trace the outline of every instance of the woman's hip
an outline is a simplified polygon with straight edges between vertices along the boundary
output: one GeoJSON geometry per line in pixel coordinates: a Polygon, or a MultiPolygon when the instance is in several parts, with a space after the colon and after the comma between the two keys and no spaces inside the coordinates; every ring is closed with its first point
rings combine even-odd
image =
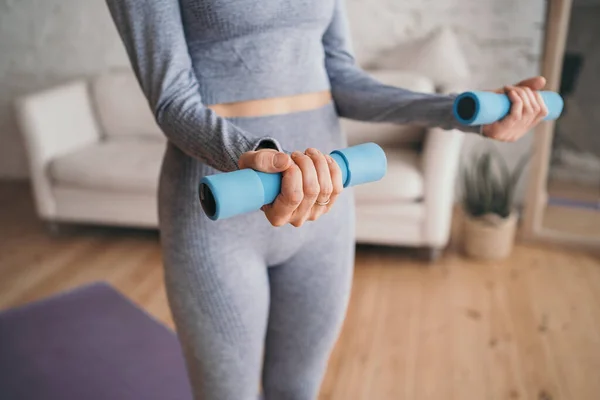
{"type": "Polygon", "coordinates": [[[285,114],[272,115],[253,117],[232,117],[227,120],[241,128],[254,138],[258,138],[266,136],[276,138],[286,151],[303,151],[307,148],[314,147],[325,153],[341,148],[346,146],[346,139],[340,127],[339,119],[333,101],[323,106],[313,109],[285,114]]]}

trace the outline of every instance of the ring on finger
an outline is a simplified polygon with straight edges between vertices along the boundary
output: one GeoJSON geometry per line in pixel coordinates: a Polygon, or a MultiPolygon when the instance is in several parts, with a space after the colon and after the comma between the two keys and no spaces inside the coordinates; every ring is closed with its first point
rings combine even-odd
{"type": "Polygon", "coordinates": [[[319,206],[325,206],[329,204],[330,203],[330,199],[327,199],[325,202],[315,201],[315,204],[319,206]]]}

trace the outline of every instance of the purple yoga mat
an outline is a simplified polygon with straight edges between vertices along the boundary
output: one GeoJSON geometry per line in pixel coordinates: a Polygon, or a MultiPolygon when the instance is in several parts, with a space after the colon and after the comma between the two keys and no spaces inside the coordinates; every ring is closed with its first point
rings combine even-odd
{"type": "Polygon", "coordinates": [[[19,308],[0,313],[0,400],[191,400],[192,396],[179,343],[173,332],[153,319],[107,284],[99,283],[88,286],[19,308]]]}

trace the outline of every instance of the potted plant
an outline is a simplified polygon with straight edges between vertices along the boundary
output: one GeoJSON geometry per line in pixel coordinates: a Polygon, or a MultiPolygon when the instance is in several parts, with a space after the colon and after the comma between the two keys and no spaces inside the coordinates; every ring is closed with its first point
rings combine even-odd
{"type": "Polygon", "coordinates": [[[463,185],[463,197],[462,202],[464,213],[463,239],[465,253],[469,256],[480,259],[499,259],[507,257],[512,251],[516,235],[517,215],[514,202],[516,186],[527,162],[527,157],[522,158],[511,173],[504,158],[493,146],[489,146],[483,151],[475,153],[472,162],[464,166],[462,175],[463,185]]]}

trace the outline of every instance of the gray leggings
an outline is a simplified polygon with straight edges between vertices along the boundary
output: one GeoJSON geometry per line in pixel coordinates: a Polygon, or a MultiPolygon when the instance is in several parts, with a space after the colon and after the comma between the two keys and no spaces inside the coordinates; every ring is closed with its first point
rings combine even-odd
{"type": "MultiPolygon", "coordinates": [[[[354,257],[354,229],[353,196],[351,190],[345,190],[329,213],[299,228],[288,226],[273,228],[260,211],[220,221],[210,221],[204,216],[198,201],[198,184],[202,176],[217,172],[185,154],[173,145],[169,145],[164,158],[160,184],[160,220],[166,285],[170,305],[187,362],[188,371],[196,400],[256,400],[261,380],[265,400],[316,400],[332,348],[338,336],[349,298],[354,257]]],[[[234,123],[258,136],[275,137],[287,150],[302,150],[313,146],[325,152],[346,146],[333,104],[315,110],[276,116],[231,119],[234,123]]]]}

